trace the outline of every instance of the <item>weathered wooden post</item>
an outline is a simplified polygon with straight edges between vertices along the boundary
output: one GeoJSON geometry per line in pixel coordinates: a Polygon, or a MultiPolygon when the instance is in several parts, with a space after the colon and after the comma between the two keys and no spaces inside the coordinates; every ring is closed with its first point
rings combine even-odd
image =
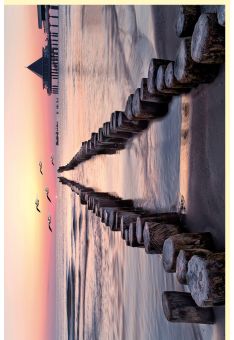
{"type": "Polygon", "coordinates": [[[189,249],[203,249],[212,250],[213,246],[213,241],[211,233],[207,232],[202,233],[183,233],[176,235],[171,236],[165,240],[163,247],[163,264],[165,271],[171,273],[176,271],[176,260],[180,250],[189,249]]]}
{"type": "Polygon", "coordinates": [[[161,65],[158,69],[156,80],[156,86],[159,92],[172,95],[180,95],[185,92],[188,92],[185,90],[185,86],[184,88],[168,88],[166,85],[165,76],[165,72],[168,65],[161,65]]]}
{"type": "Polygon", "coordinates": [[[193,255],[206,256],[211,251],[204,249],[187,249],[183,250],[180,250],[178,256],[176,260],[176,276],[178,281],[182,284],[188,285],[187,284],[187,279],[188,263],[191,258],[193,255]]]}
{"type": "Polygon", "coordinates": [[[173,235],[180,233],[180,227],[176,225],[159,223],[155,222],[145,222],[143,234],[145,250],[147,254],[160,254],[162,253],[164,241],[170,236],[173,235]]]}
{"type": "Polygon", "coordinates": [[[193,32],[194,27],[200,14],[200,10],[199,6],[193,5],[183,5],[179,7],[179,12],[177,20],[176,29],[176,33],[178,37],[184,37],[191,36],[193,32]]]}
{"type": "Polygon", "coordinates": [[[217,69],[216,65],[199,64],[194,61],[191,56],[191,38],[182,38],[180,46],[178,50],[174,66],[174,73],[176,78],[180,83],[187,84],[191,84],[208,83],[214,80],[217,74],[217,69]]]}
{"type": "Polygon", "coordinates": [[[179,82],[178,81],[175,76],[174,73],[174,62],[170,62],[167,66],[165,70],[165,84],[168,89],[181,89],[185,92],[187,92],[193,87],[197,86],[197,84],[183,84],[179,82]]]}
{"type": "Polygon", "coordinates": [[[225,7],[224,5],[220,5],[219,7],[218,5],[217,14],[218,22],[221,26],[225,26],[225,7]]]}
{"type": "Polygon", "coordinates": [[[192,37],[191,46],[191,55],[193,60],[198,63],[213,64],[219,64],[225,62],[225,28],[219,25],[216,13],[201,14],[196,24],[194,30],[192,37]]]}
{"type": "Polygon", "coordinates": [[[193,256],[188,263],[187,282],[192,296],[197,305],[201,307],[210,307],[225,304],[225,252],[221,253],[211,253],[206,255],[206,257],[202,257],[198,255],[193,256]]]}
{"type": "Polygon", "coordinates": [[[131,247],[138,247],[142,248],[145,246],[143,245],[138,243],[136,236],[136,224],[135,222],[131,222],[128,229],[129,231],[128,235],[129,239],[129,243],[131,247]]]}
{"type": "Polygon", "coordinates": [[[128,98],[126,103],[125,112],[124,112],[126,116],[129,120],[134,120],[133,111],[132,113],[132,108],[133,94],[130,94],[128,98]]]}
{"type": "Polygon", "coordinates": [[[134,213],[131,209],[131,208],[124,204],[117,210],[109,213],[109,225],[112,231],[113,230],[120,231],[121,229],[121,217],[124,216],[128,216],[130,219],[130,216],[136,219],[137,218],[137,214],[134,213]],[[122,207],[125,208],[126,209],[122,209],[122,207]]]}
{"type": "Polygon", "coordinates": [[[125,234],[124,238],[126,242],[126,245],[129,246],[130,246],[129,237],[129,230],[127,229],[126,228],[124,234],[125,234]]]}
{"type": "Polygon", "coordinates": [[[148,121],[146,120],[136,121],[138,120],[130,120],[126,117],[125,113],[121,112],[120,112],[118,116],[118,120],[116,129],[119,131],[130,131],[135,133],[139,133],[140,132],[148,127],[148,121]]]}
{"type": "Polygon", "coordinates": [[[120,138],[124,140],[125,140],[125,142],[130,138],[132,137],[132,134],[128,132],[116,132],[112,129],[111,128],[110,123],[107,123],[106,128],[106,136],[112,138],[120,138]]]}
{"type": "Polygon", "coordinates": [[[121,217],[120,226],[121,236],[124,240],[124,231],[126,228],[128,229],[131,222],[136,223],[137,218],[141,216],[144,216],[144,214],[143,210],[139,209],[134,209],[134,212],[130,214],[122,214],[121,217]]]}
{"type": "Polygon", "coordinates": [[[170,212],[172,213],[155,213],[151,215],[149,213],[148,216],[140,216],[137,218],[136,225],[136,232],[137,240],[139,244],[144,244],[144,240],[143,235],[144,226],[145,222],[154,222],[161,223],[163,222],[169,224],[174,224],[178,225],[181,223],[179,214],[175,212],[170,212]]]}
{"type": "Polygon", "coordinates": [[[160,93],[157,89],[156,84],[156,80],[158,69],[160,65],[167,65],[169,61],[170,60],[158,59],[151,59],[149,66],[148,72],[147,85],[149,94],[150,93],[159,96],[167,96],[164,94],[160,93]]]}
{"type": "Polygon", "coordinates": [[[99,211],[100,208],[103,207],[109,208],[110,207],[126,208],[131,209],[133,206],[132,200],[127,200],[114,199],[110,200],[102,200],[97,202],[97,210],[99,211]]]}
{"type": "Polygon", "coordinates": [[[214,315],[213,308],[205,308],[198,307],[191,296],[191,294],[186,292],[166,291],[162,293],[162,303],[164,314],[167,320],[171,322],[197,323],[204,324],[214,324],[214,315]]]}
{"type": "Polygon", "coordinates": [[[153,94],[148,91],[147,80],[147,78],[142,78],[140,92],[140,98],[142,101],[146,101],[158,103],[168,103],[171,99],[171,97],[170,96],[166,96],[160,95],[161,96],[155,95],[153,94]]]}
{"type": "Polygon", "coordinates": [[[95,191],[91,188],[88,188],[80,190],[80,200],[82,205],[87,205],[86,197],[86,193],[93,192],[95,191]]]}
{"type": "Polygon", "coordinates": [[[167,112],[168,111],[168,107],[167,103],[157,103],[153,102],[143,101],[140,98],[140,88],[138,88],[135,92],[133,97],[132,104],[132,110],[133,116],[140,120],[149,120],[163,117],[167,112]]]}

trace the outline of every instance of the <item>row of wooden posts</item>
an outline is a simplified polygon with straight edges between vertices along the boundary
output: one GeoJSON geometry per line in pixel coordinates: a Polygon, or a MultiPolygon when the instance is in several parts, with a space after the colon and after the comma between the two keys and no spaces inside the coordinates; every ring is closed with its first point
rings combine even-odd
{"type": "Polygon", "coordinates": [[[122,239],[125,240],[127,246],[132,247],[144,248],[147,254],[162,254],[162,261],[165,271],[169,273],[175,273],[178,280],[181,284],[188,285],[190,293],[182,292],[164,292],[162,296],[162,303],[165,316],[169,321],[176,322],[184,322],[209,324],[214,323],[214,315],[213,306],[224,304],[225,296],[225,253],[214,252],[214,248],[212,236],[209,232],[197,233],[190,233],[186,231],[183,225],[181,215],[176,212],[154,212],[135,207],[131,199],[122,199],[105,192],[96,192],[90,187],[86,187],[76,182],[62,177],[58,177],[61,183],[70,187],[72,191],[79,195],[81,204],[86,205],[88,210],[90,210],[98,216],[104,224],[114,232],[120,232],[122,239]]]}
{"type": "Polygon", "coordinates": [[[51,71],[52,83],[54,79],[58,81],[57,82],[52,84],[52,93],[54,94],[58,94],[59,90],[58,80],[59,78],[59,30],[58,32],[59,25],[58,21],[59,17],[59,6],[50,6],[49,11],[49,38],[51,45],[51,71]],[[56,23],[50,21],[50,18],[57,19],[56,23]],[[51,31],[50,27],[55,27],[56,31],[51,31]],[[50,11],[53,10],[53,12],[50,11]]]}
{"type": "Polygon", "coordinates": [[[160,59],[151,59],[148,71],[148,78],[143,78],[141,82],[141,87],[136,89],[135,93],[129,96],[126,103],[125,111],[116,111],[111,114],[110,121],[103,124],[98,131],[91,134],[91,138],[87,141],[83,142],[80,149],[67,165],[59,167],[58,172],[62,172],[68,170],[72,170],[81,163],[99,154],[114,154],[118,151],[125,148],[126,143],[137,134],[148,127],[149,122],[153,120],[160,120],[168,113],[168,104],[171,100],[173,96],[177,96],[188,92],[193,88],[202,83],[208,83],[213,81],[217,75],[220,64],[224,62],[225,54],[225,28],[219,23],[224,24],[224,18],[222,22],[220,14],[224,6],[220,6],[219,13],[206,13],[200,14],[200,6],[180,6],[181,10],[178,18],[176,31],[178,35],[182,37],[175,61],[160,59]]]}

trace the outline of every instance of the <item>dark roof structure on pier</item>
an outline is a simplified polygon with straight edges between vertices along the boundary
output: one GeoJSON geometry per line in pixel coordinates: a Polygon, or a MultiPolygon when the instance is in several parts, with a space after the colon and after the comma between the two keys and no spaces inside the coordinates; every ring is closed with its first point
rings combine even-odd
{"type": "Polygon", "coordinates": [[[43,83],[43,89],[47,90],[48,95],[51,95],[52,91],[52,84],[51,65],[51,46],[48,42],[48,45],[43,48],[42,51],[42,57],[37,60],[28,66],[27,68],[42,79],[43,83]]]}
{"type": "Polygon", "coordinates": [[[36,61],[30,65],[28,66],[28,70],[29,69],[37,75],[42,78],[43,78],[43,57],[40,58],[36,61]]]}

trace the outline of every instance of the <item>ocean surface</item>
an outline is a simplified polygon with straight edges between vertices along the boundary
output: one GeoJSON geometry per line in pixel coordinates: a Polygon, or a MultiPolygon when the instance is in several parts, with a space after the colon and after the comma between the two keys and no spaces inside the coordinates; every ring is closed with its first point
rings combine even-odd
{"type": "MultiPolygon", "coordinates": [[[[174,324],[167,321],[164,316],[161,303],[162,292],[166,290],[184,290],[184,286],[178,284],[174,274],[166,274],[163,268],[160,255],[147,255],[144,250],[127,247],[119,234],[111,232],[97,217],[80,205],[79,198],[69,188],[57,183],[56,246],[56,339],[121,339],[164,340],[223,339],[217,335],[217,325],[174,324]]],[[[142,77],[147,77],[149,62],[152,57],[160,57],[160,31],[156,31],[154,15],[157,9],[149,6],[60,6],[59,21],[59,59],[60,75],[59,112],[57,118],[59,129],[59,144],[57,148],[56,161],[57,166],[66,164],[80,148],[81,142],[90,138],[91,133],[97,131],[115,110],[124,110],[127,97],[140,85],[142,77]]],[[[188,180],[187,175],[188,159],[186,137],[187,121],[183,111],[189,96],[173,97],[168,114],[162,121],[152,122],[148,129],[129,142],[126,149],[115,155],[100,155],[84,163],[74,170],[61,175],[97,190],[117,193],[120,197],[134,199],[135,205],[159,211],[174,211],[179,209],[182,194],[186,203],[188,180]]],[[[171,58],[175,58],[177,39],[175,35],[174,24],[175,16],[173,10],[170,15],[173,21],[167,21],[167,25],[171,26],[171,58]]]]}

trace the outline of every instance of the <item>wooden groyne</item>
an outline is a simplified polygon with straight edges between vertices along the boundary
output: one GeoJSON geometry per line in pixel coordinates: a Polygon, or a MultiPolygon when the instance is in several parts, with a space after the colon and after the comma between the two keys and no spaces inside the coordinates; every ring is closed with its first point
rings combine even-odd
{"type": "Polygon", "coordinates": [[[189,5],[182,5],[180,9],[177,20],[176,31],[177,36],[181,37],[181,43],[178,49],[175,60],[169,60],[153,58],[149,64],[148,73],[148,77],[142,79],[140,88],[136,89],[135,93],[129,95],[126,101],[126,105],[124,111],[116,111],[111,114],[109,122],[105,122],[101,128],[96,132],[92,133],[90,139],[82,143],[80,149],[74,157],[65,165],[58,168],[58,172],[72,170],[83,162],[99,154],[114,154],[125,148],[127,142],[147,128],[150,121],[163,119],[168,111],[168,104],[171,100],[173,96],[178,96],[187,93],[202,83],[209,83],[213,81],[217,75],[218,71],[218,65],[224,62],[225,56],[225,6],[219,6],[216,13],[201,13],[201,6],[189,5]]]}
{"type": "MultiPolygon", "coordinates": [[[[162,309],[168,321],[175,322],[210,324],[214,323],[214,307],[225,304],[225,253],[215,250],[211,232],[191,233],[185,231],[178,212],[170,212],[148,211],[135,206],[131,200],[124,200],[108,193],[98,193],[64,177],[58,177],[61,183],[67,185],[79,196],[82,204],[99,217],[104,225],[114,232],[119,233],[129,249],[134,248],[144,249],[149,256],[157,256],[161,254],[163,267],[167,273],[175,273],[179,283],[186,285],[190,292],[163,292],[162,297],[162,309]]],[[[71,170],[83,162],[99,154],[114,154],[125,148],[126,144],[139,133],[146,129],[151,121],[160,121],[166,116],[169,104],[173,96],[179,96],[188,92],[201,84],[213,82],[218,73],[220,64],[224,62],[225,56],[225,6],[219,6],[216,13],[201,13],[201,6],[180,6],[180,11],[175,32],[181,39],[175,60],[155,59],[150,59],[147,78],[141,80],[140,87],[126,97],[126,104],[122,111],[115,111],[111,113],[110,120],[104,123],[97,131],[92,133],[90,139],[82,143],[81,148],[68,164],[59,168],[58,172],[71,170]]]]}
{"type": "Polygon", "coordinates": [[[176,271],[176,276],[179,282],[188,286],[191,294],[182,292],[164,292],[162,297],[164,313],[167,319],[172,322],[214,323],[213,307],[219,305],[224,304],[225,286],[225,253],[215,253],[212,236],[209,232],[197,233],[189,233],[184,231],[180,214],[176,212],[156,212],[148,211],[139,207],[135,207],[133,201],[129,199],[124,199],[106,192],[95,192],[92,188],[84,186],[72,180],[69,180],[63,177],[58,177],[61,183],[70,187],[73,192],[79,195],[81,204],[86,205],[87,209],[94,213],[112,232],[119,232],[126,245],[134,248],[145,249],[146,254],[162,254],[163,266],[166,272],[172,273],[176,271]],[[188,310],[188,314],[184,315],[183,310],[188,310]]]}

